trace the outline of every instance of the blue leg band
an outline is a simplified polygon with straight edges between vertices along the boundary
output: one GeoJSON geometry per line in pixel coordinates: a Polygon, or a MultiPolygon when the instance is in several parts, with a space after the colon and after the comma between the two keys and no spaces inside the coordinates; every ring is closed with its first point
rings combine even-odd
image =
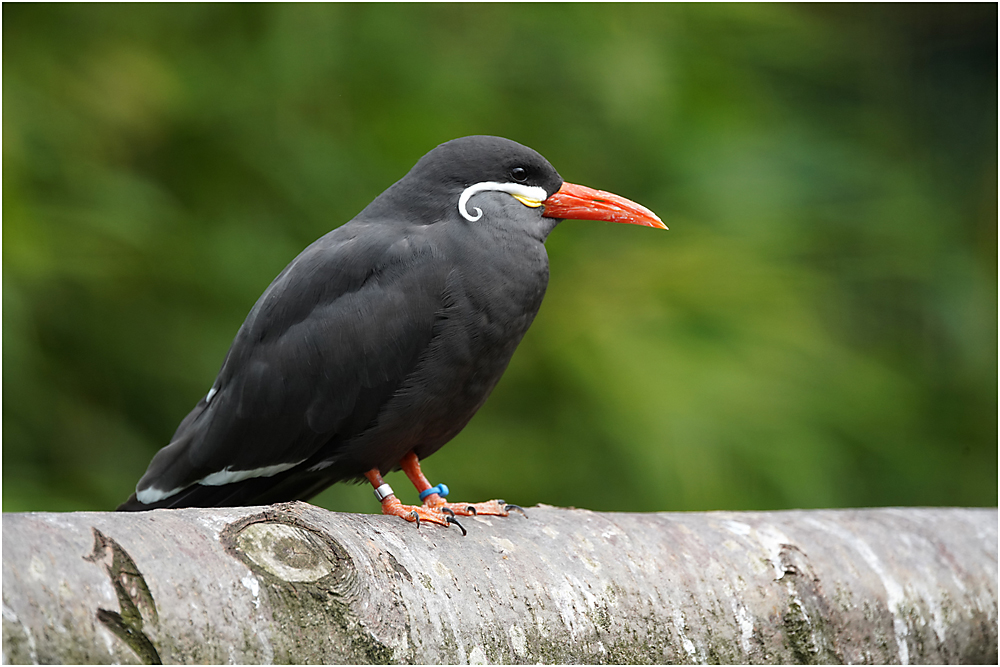
{"type": "Polygon", "coordinates": [[[422,491],[419,495],[420,500],[423,501],[428,496],[435,493],[444,499],[449,493],[449,488],[444,484],[439,484],[422,491]]]}

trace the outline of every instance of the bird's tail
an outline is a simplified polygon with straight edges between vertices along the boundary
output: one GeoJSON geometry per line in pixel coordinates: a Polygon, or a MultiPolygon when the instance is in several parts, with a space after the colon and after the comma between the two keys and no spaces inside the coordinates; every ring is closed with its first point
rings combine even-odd
{"type": "Polygon", "coordinates": [[[172,495],[150,504],[141,503],[134,492],[124,503],[117,507],[116,511],[126,512],[168,508],[260,506],[296,500],[308,500],[342,478],[330,476],[330,471],[303,472],[295,468],[271,477],[250,478],[236,483],[214,486],[194,484],[172,495]]]}
{"type": "Polygon", "coordinates": [[[143,511],[141,510],[151,509],[149,506],[139,502],[135,493],[133,493],[128,499],[117,507],[115,511],[143,511]]]}

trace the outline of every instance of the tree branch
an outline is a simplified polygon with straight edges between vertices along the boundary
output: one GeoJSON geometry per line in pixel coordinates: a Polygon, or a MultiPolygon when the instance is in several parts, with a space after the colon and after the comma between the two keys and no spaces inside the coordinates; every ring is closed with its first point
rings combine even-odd
{"type": "Polygon", "coordinates": [[[464,519],[469,534],[433,526],[417,528],[394,517],[332,513],[301,502],[262,508],[163,510],[141,513],[6,514],[3,518],[3,662],[349,663],[610,663],[722,662],[727,663],[997,663],[997,511],[993,509],[887,509],[823,511],[620,514],[541,507],[528,509],[529,517],[464,519]]]}

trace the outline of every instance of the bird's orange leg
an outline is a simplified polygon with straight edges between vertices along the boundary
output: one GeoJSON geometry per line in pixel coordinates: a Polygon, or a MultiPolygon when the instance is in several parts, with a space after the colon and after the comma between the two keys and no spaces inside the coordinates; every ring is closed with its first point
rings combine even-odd
{"type": "Polygon", "coordinates": [[[383,480],[379,470],[375,468],[364,474],[375,489],[375,494],[382,506],[382,514],[387,515],[399,516],[411,522],[416,522],[418,529],[422,520],[447,527],[454,522],[453,518],[435,508],[412,506],[402,504],[395,496],[391,488],[383,480]]]}
{"type": "Polygon", "coordinates": [[[527,516],[523,509],[518,506],[509,504],[502,500],[493,500],[477,503],[448,503],[443,499],[448,493],[448,487],[442,484],[433,487],[422,473],[417,456],[411,451],[403,457],[400,463],[401,468],[417,489],[423,502],[423,506],[464,516],[485,515],[508,516],[510,510],[519,511],[522,515],[527,516]]]}

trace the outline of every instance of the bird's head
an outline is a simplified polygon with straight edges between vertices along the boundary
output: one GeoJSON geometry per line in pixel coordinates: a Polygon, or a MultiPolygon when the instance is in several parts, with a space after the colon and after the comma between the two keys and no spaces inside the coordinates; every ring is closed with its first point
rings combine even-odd
{"type": "MultiPolygon", "coordinates": [[[[666,229],[661,220],[649,209],[618,195],[566,182],[545,158],[532,149],[505,138],[490,136],[469,136],[443,143],[422,157],[406,176],[390,189],[393,199],[404,197],[409,207],[430,210],[446,206],[447,215],[457,213],[468,222],[476,222],[482,218],[484,211],[471,200],[481,193],[505,193],[528,209],[537,209],[540,216],[553,219],[578,219],[599,220],[635,224],[666,229]]],[[[428,222],[444,219],[446,212],[442,211],[437,215],[428,218],[428,222]]]]}

